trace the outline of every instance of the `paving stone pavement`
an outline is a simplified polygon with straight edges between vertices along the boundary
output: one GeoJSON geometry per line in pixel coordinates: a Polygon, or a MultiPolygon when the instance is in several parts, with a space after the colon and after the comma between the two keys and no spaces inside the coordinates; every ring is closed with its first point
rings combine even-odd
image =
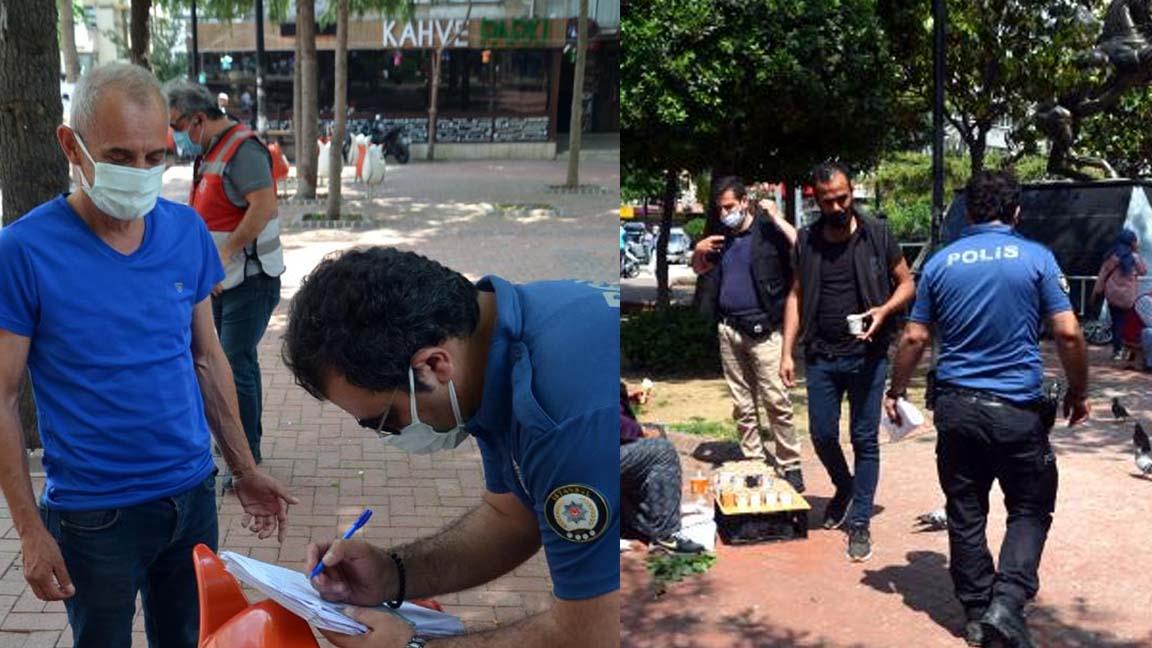
{"type": "MultiPolygon", "coordinates": [[[[288,485],[301,504],[290,508],[286,542],[261,541],[240,527],[240,505],[232,493],[220,497],[220,547],[303,571],[308,542],[337,537],[366,506],[376,513],[363,532],[366,539],[384,545],[407,542],[433,533],[479,503],[483,480],[479,451],[473,439],[453,451],[431,456],[412,456],[386,447],[337,407],[316,401],[294,384],[279,355],[289,302],[304,275],[327,253],[358,245],[392,245],[417,251],[476,279],[489,272],[519,282],[560,277],[614,283],[617,273],[616,235],[619,179],[617,162],[592,160],[582,164],[582,182],[603,186],[608,193],[566,194],[551,192],[547,186],[563,182],[565,162],[472,162],[421,164],[393,167],[383,193],[373,201],[359,201],[353,186],[349,202],[373,224],[363,230],[288,230],[283,239],[288,270],[283,278],[282,298],[259,349],[265,390],[263,468],[288,485]],[[503,213],[493,204],[531,204],[552,206],[554,215],[503,213]]],[[[0,502],[0,648],[69,647],[73,645],[62,603],[45,604],[34,597],[23,579],[19,543],[6,505],[0,502]]],[[[466,627],[475,631],[513,622],[550,606],[551,585],[542,552],[510,574],[483,587],[438,598],[447,611],[462,618],[466,627]]],[[[166,173],[165,195],[180,202],[187,198],[189,168],[176,166],[166,173]]],[[[284,205],[281,212],[289,222],[317,206],[284,205]]],[[[136,613],[133,647],[146,646],[142,617],[136,613]]],[[[38,493],[43,480],[35,479],[34,486],[38,493]]]]}
{"type": "MultiPolygon", "coordinates": [[[[935,472],[933,430],[881,447],[882,472],[873,522],[874,554],[870,561],[852,565],[845,557],[844,533],[814,529],[807,540],[784,543],[718,547],[718,561],[708,574],[672,586],[667,595],[653,601],[642,550],[622,555],[622,645],[632,648],[732,647],[737,648],[941,648],[962,646],[963,612],[954,600],[947,568],[948,543],[945,532],[918,533],[913,530],[914,517],[943,505],[935,472]]],[[[1091,350],[1093,422],[1070,430],[1060,424],[1051,432],[1061,476],[1057,509],[1040,571],[1041,592],[1029,612],[1029,625],[1042,648],[1152,648],[1152,592],[1146,573],[1152,563],[1152,480],[1138,475],[1131,454],[1132,423],[1115,423],[1108,411],[1111,396],[1119,396],[1133,414],[1147,422],[1152,414],[1152,376],[1118,369],[1105,348],[1091,350]]],[[[833,488],[805,438],[803,464],[812,511],[810,523],[816,526],[833,488]]],[[[1005,522],[1001,494],[994,487],[988,531],[994,557],[997,553],[1005,522]]],[[[686,475],[707,467],[690,457],[700,438],[676,435],[686,475]]],[[[1050,348],[1046,354],[1047,371],[1056,376],[1058,365],[1050,348]]]]}

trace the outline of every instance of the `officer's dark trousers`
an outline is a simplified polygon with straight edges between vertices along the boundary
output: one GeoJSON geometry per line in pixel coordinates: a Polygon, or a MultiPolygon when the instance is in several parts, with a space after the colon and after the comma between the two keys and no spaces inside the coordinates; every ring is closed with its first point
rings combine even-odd
{"type": "Polygon", "coordinates": [[[942,392],[936,401],[935,422],[938,431],[937,454],[938,474],[946,499],[950,548],[950,570],[958,600],[967,608],[981,608],[997,597],[1018,608],[1035,596],[1039,586],[1037,571],[1054,510],[1058,476],[1055,460],[1040,413],[969,394],[942,392]],[[1006,534],[1001,545],[998,572],[987,545],[986,530],[990,486],[998,479],[1008,513],[1006,534]]]}
{"type": "Polygon", "coordinates": [[[620,447],[621,493],[621,537],[650,541],[666,538],[680,530],[681,480],[681,469],[677,452],[671,442],[665,439],[641,439],[620,447]]]}

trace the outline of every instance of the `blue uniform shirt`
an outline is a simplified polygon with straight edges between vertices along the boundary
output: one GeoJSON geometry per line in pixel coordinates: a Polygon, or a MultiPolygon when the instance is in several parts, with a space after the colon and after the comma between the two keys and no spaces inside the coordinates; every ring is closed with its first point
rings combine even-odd
{"type": "Polygon", "coordinates": [[[1027,402],[1040,398],[1043,368],[1037,340],[1042,320],[1071,308],[1063,275],[1051,251],[1042,245],[1018,235],[1007,225],[992,223],[969,226],[964,231],[961,238],[936,253],[927,263],[920,279],[910,321],[926,324],[935,323],[941,346],[936,378],[941,382],[990,393],[1015,402],[1027,402]]]}
{"type": "Polygon", "coordinates": [[[568,281],[553,281],[514,285],[496,277],[485,277],[478,284],[482,290],[494,290],[498,313],[487,364],[481,407],[465,426],[476,437],[482,454],[487,489],[494,493],[513,493],[536,515],[556,597],[570,601],[591,598],[619,589],[619,375],[619,288],[568,281]]]}
{"type": "Polygon", "coordinates": [[[129,506],[180,493],[203,481],[213,470],[207,425],[191,353],[192,310],[224,276],[215,246],[201,218],[190,208],[161,199],[145,219],[145,235],[137,252],[123,256],[101,240],[61,197],[38,207],[0,232],[0,328],[31,339],[28,361],[35,393],[47,478],[42,500],[47,507],[59,510],[92,510],[129,506]]]}

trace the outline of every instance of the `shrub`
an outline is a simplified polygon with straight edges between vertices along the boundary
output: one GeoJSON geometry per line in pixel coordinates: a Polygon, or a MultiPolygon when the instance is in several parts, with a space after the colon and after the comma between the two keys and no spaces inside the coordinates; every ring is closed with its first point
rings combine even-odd
{"type": "Polygon", "coordinates": [[[665,311],[648,311],[622,317],[620,334],[622,370],[633,372],[647,372],[658,375],[681,374],[697,375],[705,373],[714,375],[721,368],[715,327],[690,307],[675,307],[665,311]]]}

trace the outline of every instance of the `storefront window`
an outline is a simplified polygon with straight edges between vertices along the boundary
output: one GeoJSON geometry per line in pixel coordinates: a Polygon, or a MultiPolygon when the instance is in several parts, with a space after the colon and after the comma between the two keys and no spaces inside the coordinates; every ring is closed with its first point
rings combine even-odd
{"type": "Polygon", "coordinates": [[[493,52],[494,73],[496,80],[496,98],[495,113],[500,114],[537,115],[546,114],[548,109],[549,85],[549,64],[550,58],[545,50],[504,50],[493,52]]]}
{"type": "Polygon", "coordinates": [[[444,53],[441,84],[441,112],[445,114],[474,115],[541,115],[547,113],[548,107],[550,57],[547,50],[490,50],[488,62],[484,63],[483,50],[451,50],[444,53]]]}

